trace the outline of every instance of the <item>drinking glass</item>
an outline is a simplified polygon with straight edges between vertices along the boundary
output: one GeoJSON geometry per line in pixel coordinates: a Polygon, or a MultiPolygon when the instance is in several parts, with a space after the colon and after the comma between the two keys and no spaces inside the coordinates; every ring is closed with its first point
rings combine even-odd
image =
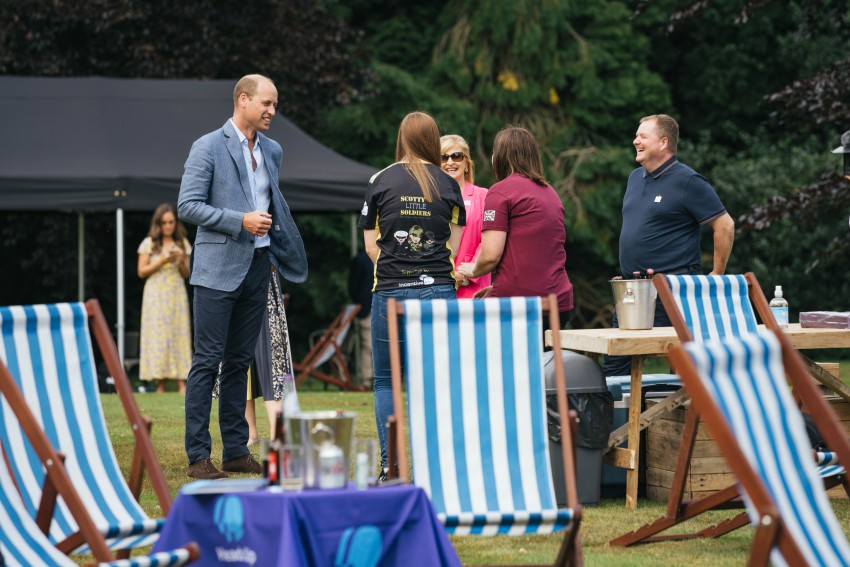
{"type": "Polygon", "coordinates": [[[377,475],[377,444],[375,439],[355,439],[354,462],[354,478],[356,486],[361,489],[366,487],[375,483],[377,475]]]}
{"type": "Polygon", "coordinates": [[[299,492],[303,490],[306,469],[305,454],[303,445],[289,444],[283,444],[280,449],[280,473],[281,485],[284,491],[289,492],[299,492]]]}

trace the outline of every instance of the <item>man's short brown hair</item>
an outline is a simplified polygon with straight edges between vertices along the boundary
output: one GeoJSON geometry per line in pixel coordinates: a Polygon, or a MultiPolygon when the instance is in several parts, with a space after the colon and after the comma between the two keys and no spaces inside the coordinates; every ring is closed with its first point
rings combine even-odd
{"type": "Polygon", "coordinates": [[[256,94],[259,82],[263,80],[267,81],[273,85],[275,83],[269,78],[259,74],[251,74],[243,77],[239,80],[234,88],[233,97],[235,107],[238,103],[239,98],[243,92],[248,95],[249,99],[252,99],[256,94]]]}
{"type": "Polygon", "coordinates": [[[677,149],[679,138],[679,126],[675,119],[665,114],[657,114],[643,117],[639,122],[642,123],[649,121],[655,121],[656,125],[656,132],[659,137],[668,139],[668,146],[672,153],[677,153],[677,149]]]}

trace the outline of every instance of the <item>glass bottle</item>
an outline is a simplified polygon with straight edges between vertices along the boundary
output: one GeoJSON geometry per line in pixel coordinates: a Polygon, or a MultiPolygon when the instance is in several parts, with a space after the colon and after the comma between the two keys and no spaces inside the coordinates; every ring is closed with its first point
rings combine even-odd
{"type": "Polygon", "coordinates": [[[280,484],[279,442],[273,438],[268,445],[268,450],[266,460],[265,471],[264,471],[270,485],[276,485],[280,484]]]}
{"type": "Polygon", "coordinates": [[[276,415],[274,431],[272,433],[272,437],[268,444],[268,449],[266,457],[267,466],[264,462],[264,471],[271,485],[280,484],[282,476],[281,469],[282,463],[280,457],[280,449],[285,442],[285,433],[283,423],[283,414],[279,410],[276,415]]]}
{"type": "Polygon", "coordinates": [[[788,302],[783,296],[782,286],[778,285],[775,288],[775,293],[774,298],[770,301],[769,306],[778,326],[783,329],[788,327],[789,317],[789,313],[788,302]]]}
{"type": "Polygon", "coordinates": [[[278,441],[280,445],[286,444],[286,434],[285,430],[283,412],[278,410],[276,413],[275,426],[275,430],[273,433],[273,439],[278,441]]]}

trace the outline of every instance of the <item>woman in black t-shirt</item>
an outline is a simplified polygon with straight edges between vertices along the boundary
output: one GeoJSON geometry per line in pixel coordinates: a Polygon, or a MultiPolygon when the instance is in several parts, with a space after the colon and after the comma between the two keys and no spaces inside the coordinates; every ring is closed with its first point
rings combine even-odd
{"type": "Polygon", "coordinates": [[[464,205],[458,183],[440,169],[440,135],[436,123],[429,115],[416,111],[405,117],[399,128],[396,152],[396,162],[373,176],[368,186],[359,224],[364,233],[366,252],[376,265],[371,312],[374,377],[375,413],[382,458],[382,478],[387,470],[386,421],[392,413],[392,390],[386,305],[388,300],[456,298],[453,257],[458,247],[465,218],[464,205]]]}

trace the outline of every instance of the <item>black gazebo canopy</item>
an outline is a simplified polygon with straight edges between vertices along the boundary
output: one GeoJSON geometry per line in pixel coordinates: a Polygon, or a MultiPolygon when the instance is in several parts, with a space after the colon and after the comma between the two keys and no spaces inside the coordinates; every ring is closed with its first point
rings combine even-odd
{"type": "MultiPolygon", "coordinates": [[[[149,212],[162,202],[176,203],[184,163],[194,139],[219,127],[233,114],[232,93],[236,80],[194,80],[30,77],[0,76],[0,117],[6,133],[0,140],[0,210],[108,211],[118,209],[149,212]]],[[[319,143],[279,114],[267,133],[284,148],[280,187],[293,212],[359,211],[369,177],[377,170],[342,156],[319,143]]]]}

